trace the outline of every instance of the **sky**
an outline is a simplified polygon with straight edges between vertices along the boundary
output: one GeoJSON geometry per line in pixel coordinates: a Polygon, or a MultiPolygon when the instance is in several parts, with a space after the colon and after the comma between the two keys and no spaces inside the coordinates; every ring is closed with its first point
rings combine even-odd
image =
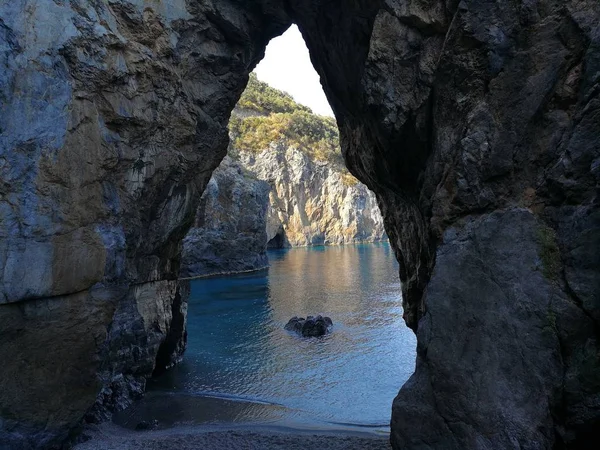
{"type": "Polygon", "coordinates": [[[267,47],[265,57],[255,69],[258,79],[276,88],[287,92],[293,96],[296,101],[311,108],[316,114],[334,116],[321,86],[318,75],[314,69],[310,60],[309,53],[302,36],[296,25],[292,25],[283,35],[272,40],[267,47]]]}

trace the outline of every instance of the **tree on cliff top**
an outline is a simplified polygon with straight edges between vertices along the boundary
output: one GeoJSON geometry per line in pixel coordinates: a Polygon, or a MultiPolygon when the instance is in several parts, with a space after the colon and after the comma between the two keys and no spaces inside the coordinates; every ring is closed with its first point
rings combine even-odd
{"type": "Polygon", "coordinates": [[[266,83],[259,80],[255,73],[251,73],[248,84],[237,104],[236,108],[244,110],[248,110],[268,115],[274,113],[291,113],[295,111],[302,111],[313,114],[311,109],[296,102],[290,94],[272,87],[266,83]]]}
{"type": "Polygon", "coordinates": [[[310,158],[328,162],[336,167],[345,175],[351,177],[346,168],[341,154],[337,124],[333,118],[314,114],[311,109],[296,102],[289,94],[276,89],[257,79],[256,75],[252,72],[247,86],[238,103],[230,120],[229,127],[231,133],[233,146],[236,151],[247,152],[259,152],[267,148],[274,142],[282,142],[287,145],[295,147],[307,154],[310,158]]]}

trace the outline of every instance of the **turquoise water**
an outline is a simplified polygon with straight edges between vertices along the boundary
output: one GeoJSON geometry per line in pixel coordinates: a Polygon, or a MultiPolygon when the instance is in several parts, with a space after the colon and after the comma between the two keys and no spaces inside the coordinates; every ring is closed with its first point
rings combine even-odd
{"type": "Polygon", "coordinates": [[[392,400],[414,369],[416,339],[403,322],[397,263],[388,244],[367,244],[353,246],[305,248],[269,252],[270,269],[263,271],[233,276],[193,280],[188,313],[188,346],[183,363],[151,384],[149,395],[120,418],[123,423],[133,425],[141,420],[158,419],[163,426],[185,423],[269,423],[313,427],[337,425],[385,430],[389,423],[392,400]],[[334,323],[332,334],[322,338],[303,338],[282,329],[291,316],[329,315],[334,323]]]}

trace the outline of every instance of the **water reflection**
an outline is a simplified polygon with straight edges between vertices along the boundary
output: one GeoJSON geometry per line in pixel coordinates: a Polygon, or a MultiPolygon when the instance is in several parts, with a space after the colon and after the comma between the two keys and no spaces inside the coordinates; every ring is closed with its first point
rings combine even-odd
{"type": "Polygon", "coordinates": [[[228,277],[193,281],[188,320],[189,341],[185,362],[152,384],[153,394],[125,414],[129,425],[139,419],[155,418],[167,407],[177,409],[176,422],[278,421],[311,423],[315,424],[328,422],[387,427],[392,399],[414,369],[415,344],[414,334],[403,325],[397,265],[388,244],[362,245],[277,251],[270,254],[271,268],[267,271],[228,277]],[[324,338],[302,339],[282,328],[292,315],[325,314],[334,320],[333,332],[324,338]]]}

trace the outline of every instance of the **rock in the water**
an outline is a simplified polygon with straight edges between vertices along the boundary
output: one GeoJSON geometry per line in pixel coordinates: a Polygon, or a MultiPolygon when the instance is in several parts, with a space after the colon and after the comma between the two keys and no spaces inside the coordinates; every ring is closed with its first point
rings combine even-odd
{"type": "Polygon", "coordinates": [[[333,324],[331,319],[328,317],[319,315],[317,316],[308,316],[306,319],[302,318],[294,317],[285,325],[285,329],[289,331],[293,331],[305,337],[318,337],[329,333],[333,324]]]}
{"type": "Polygon", "coordinates": [[[289,331],[295,331],[301,333],[302,327],[303,322],[304,323],[305,319],[303,318],[299,318],[295,316],[295,317],[291,318],[285,326],[284,328],[289,331]]]}

